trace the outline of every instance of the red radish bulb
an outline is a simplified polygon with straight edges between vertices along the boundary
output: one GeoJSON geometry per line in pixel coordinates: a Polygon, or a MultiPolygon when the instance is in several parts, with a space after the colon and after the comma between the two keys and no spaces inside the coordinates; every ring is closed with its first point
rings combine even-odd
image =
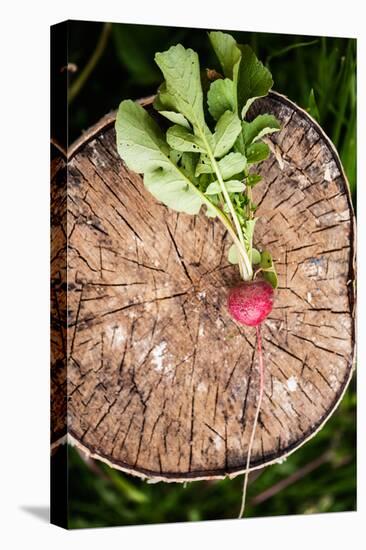
{"type": "Polygon", "coordinates": [[[228,310],[232,318],[239,323],[248,326],[256,327],[259,364],[259,389],[258,398],[253,425],[248,448],[243,486],[242,501],[239,518],[243,517],[245,509],[247,487],[250,468],[250,461],[259,414],[263,397],[264,387],[264,370],[260,328],[261,324],[272,310],[274,298],[274,292],[272,286],[264,280],[259,281],[243,282],[229,291],[228,300],[228,310]]]}
{"type": "Polygon", "coordinates": [[[231,317],[239,323],[248,326],[257,326],[262,323],[272,310],[274,298],[273,286],[262,280],[260,281],[244,282],[230,290],[228,298],[228,309],[231,317]]]}

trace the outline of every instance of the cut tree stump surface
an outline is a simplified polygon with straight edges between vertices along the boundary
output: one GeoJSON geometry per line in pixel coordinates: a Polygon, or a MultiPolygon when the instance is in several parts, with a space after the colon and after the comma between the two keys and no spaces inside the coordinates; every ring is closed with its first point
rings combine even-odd
{"type": "MultiPolygon", "coordinates": [[[[258,393],[258,369],[255,329],[241,327],[231,320],[226,309],[227,289],[239,281],[238,268],[228,264],[227,253],[232,241],[220,222],[204,215],[190,216],[169,210],[145,190],[141,177],[127,170],[116,151],[113,113],[83,135],[70,151],[68,165],[60,153],[53,161],[52,210],[52,318],[53,357],[52,372],[52,438],[56,447],[66,432],[65,402],[69,440],[93,456],[129,473],[167,481],[216,478],[243,473],[258,393]]],[[[322,130],[306,113],[284,97],[272,92],[268,98],[257,100],[250,113],[271,112],[281,121],[282,130],[270,137],[272,156],[259,167],[264,180],[254,188],[254,200],[258,205],[255,247],[270,249],[274,257],[280,279],[274,309],[262,328],[265,371],[265,392],[250,465],[254,469],[285,457],[316,433],[333,412],[342,397],[352,373],[354,348],[354,219],[348,187],[337,154],[322,130]]]]}

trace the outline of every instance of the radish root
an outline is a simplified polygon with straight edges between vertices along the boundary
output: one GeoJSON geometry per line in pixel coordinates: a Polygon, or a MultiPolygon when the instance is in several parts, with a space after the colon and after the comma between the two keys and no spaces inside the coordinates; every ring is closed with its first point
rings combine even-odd
{"type": "Polygon", "coordinates": [[[260,410],[263,396],[264,388],[264,370],[262,350],[262,343],[261,338],[260,325],[256,325],[257,342],[257,346],[259,362],[259,392],[257,405],[255,415],[254,421],[249,444],[246,464],[246,468],[244,476],[241,507],[238,518],[242,518],[244,514],[246,501],[246,497],[249,473],[249,469],[252,449],[260,410]]]}

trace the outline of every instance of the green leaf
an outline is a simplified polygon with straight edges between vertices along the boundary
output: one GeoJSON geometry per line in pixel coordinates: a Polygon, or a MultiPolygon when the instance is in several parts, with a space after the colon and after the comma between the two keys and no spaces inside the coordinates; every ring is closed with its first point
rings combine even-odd
{"type": "Polygon", "coordinates": [[[307,112],[316,120],[319,122],[320,120],[320,115],[317,103],[315,98],[314,89],[312,88],[309,95],[308,102],[307,112]]]}
{"type": "Polygon", "coordinates": [[[278,287],[278,279],[276,271],[273,268],[273,271],[264,271],[263,274],[264,279],[275,289],[278,287]]]}
{"type": "Polygon", "coordinates": [[[261,255],[259,251],[257,249],[253,248],[252,249],[252,264],[256,265],[261,263],[261,255]]]}
{"type": "Polygon", "coordinates": [[[155,122],[149,115],[143,107],[130,100],[121,102],[118,111],[115,125],[117,137],[117,148],[119,154],[130,169],[136,172],[144,174],[144,184],[154,197],[172,209],[192,214],[197,214],[203,202],[202,195],[194,185],[177,167],[169,156],[171,152],[169,147],[163,138],[163,134],[155,122]]]}
{"type": "Polygon", "coordinates": [[[229,249],[228,254],[228,261],[232,264],[238,264],[239,261],[238,256],[238,250],[235,244],[232,244],[229,249]]]}
{"type": "Polygon", "coordinates": [[[185,117],[181,114],[173,111],[169,111],[161,110],[158,112],[163,116],[169,120],[174,123],[182,126],[188,129],[189,130],[191,130],[191,127],[189,123],[185,117]]]}
{"type": "Polygon", "coordinates": [[[231,149],[235,142],[237,137],[241,130],[241,123],[237,115],[230,111],[226,111],[221,117],[217,123],[215,129],[214,140],[215,144],[213,153],[216,158],[220,158],[224,155],[231,149]]]}
{"type": "Polygon", "coordinates": [[[271,255],[269,251],[264,250],[261,255],[261,259],[260,266],[263,270],[270,269],[272,269],[273,265],[273,260],[271,255]]]}
{"type": "Polygon", "coordinates": [[[224,75],[234,81],[237,72],[241,57],[241,52],[234,38],[229,34],[218,31],[209,32],[209,38],[219,61],[223,69],[224,75]]]}
{"type": "Polygon", "coordinates": [[[162,72],[165,79],[167,96],[165,97],[174,109],[180,113],[193,125],[204,127],[205,125],[203,106],[203,96],[200,75],[200,70],[199,61],[197,53],[190,49],[186,49],[180,44],[170,47],[167,51],[160,53],[156,53],[155,60],[162,72]]]}
{"type": "Polygon", "coordinates": [[[228,154],[219,161],[218,164],[221,173],[224,180],[226,180],[237,174],[243,172],[246,167],[247,163],[245,156],[239,153],[232,153],[234,152],[228,154]]]}
{"type": "Polygon", "coordinates": [[[201,154],[198,162],[197,163],[195,175],[197,177],[202,174],[210,174],[214,172],[214,170],[212,167],[208,157],[204,154],[201,154]]]}
{"type": "Polygon", "coordinates": [[[187,152],[183,152],[181,159],[181,169],[184,174],[190,179],[190,181],[198,185],[198,181],[195,175],[196,168],[198,157],[195,153],[187,152]]]}
{"type": "Polygon", "coordinates": [[[272,286],[273,288],[277,288],[278,284],[278,279],[271,254],[267,251],[263,251],[261,255],[261,259],[260,266],[262,268],[263,276],[272,286]]]}
{"type": "Polygon", "coordinates": [[[202,143],[199,138],[192,134],[185,128],[182,126],[176,125],[172,125],[168,130],[166,134],[166,138],[169,145],[174,149],[178,151],[185,152],[201,153],[205,151],[204,145],[202,143]]]}
{"type": "MultiPolygon", "coordinates": [[[[242,182],[238,180],[231,180],[226,182],[225,181],[225,186],[228,192],[233,193],[239,193],[243,192],[245,188],[245,184],[242,182]]],[[[213,195],[217,194],[221,192],[221,188],[220,184],[217,180],[211,183],[210,183],[205,192],[206,195],[213,195]]]]}
{"type": "Polygon", "coordinates": [[[205,210],[205,215],[209,218],[215,218],[217,215],[217,213],[214,208],[211,207],[207,205],[206,212],[205,210]]]}
{"type": "Polygon", "coordinates": [[[258,174],[254,174],[256,173],[252,174],[251,174],[247,177],[245,182],[248,187],[254,187],[255,184],[262,180],[262,177],[258,174]]]}
{"type": "Polygon", "coordinates": [[[221,65],[225,76],[233,81],[235,93],[234,98],[236,108],[241,114],[242,118],[244,118],[251,104],[259,97],[267,95],[273,84],[271,73],[257,58],[252,49],[247,45],[239,45],[231,35],[220,32],[211,32],[209,36],[213,47],[221,65]]]}
{"type": "MultiPolygon", "coordinates": [[[[242,173],[246,167],[247,163],[245,156],[239,153],[235,153],[231,152],[218,161],[218,166],[222,176],[225,181],[231,178],[235,175],[242,173]]],[[[198,176],[202,174],[210,174],[214,172],[208,157],[205,155],[201,155],[199,161],[198,161],[195,175],[198,176]]]]}
{"type": "Polygon", "coordinates": [[[226,78],[227,79],[219,79],[212,82],[207,95],[208,108],[211,115],[216,121],[223,115],[226,110],[235,111],[236,105],[236,92],[234,82],[226,78]]]}
{"type": "Polygon", "coordinates": [[[144,183],[149,192],[157,199],[170,208],[179,212],[184,212],[190,214],[197,214],[203,202],[201,198],[193,191],[186,178],[179,174],[179,170],[175,171],[168,166],[165,168],[160,168],[144,173],[144,183]]]}
{"type": "Polygon", "coordinates": [[[158,87],[157,94],[155,98],[153,103],[153,107],[158,111],[164,110],[169,111],[175,111],[175,106],[174,97],[170,94],[167,91],[166,85],[165,81],[158,87]]]}
{"type": "Polygon", "coordinates": [[[252,49],[247,45],[239,45],[240,50],[242,55],[238,75],[238,101],[239,111],[241,108],[241,116],[244,118],[250,106],[255,99],[267,95],[273,84],[271,73],[257,58],[252,49]]]}
{"type": "Polygon", "coordinates": [[[266,135],[280,130],[280,125],[277,119],[273,115],[267,114],[263,114],[257,116],[253,121],[249,122],[243,121],[242,124],[242,129],[244,140],[246,146],[259,140],[266,135]]]}
{"type": "Polygon", "coordinates": [[[244,182],[237,180],[230,180],[224,182],[226,188],[229,193],[241,193],[245,190],[245,186],[244,182]]]}
{"type": "Polygon", "coordinates": [[[153,101],[153,107],[158,111],[164,110],[169,111],[174,111],[175,108],[174,103],[174,99],[168,93],[166,89],[166,84],[164,80],[158,88],[156,95],[153,101]]]}
{"type": "Polygon", "coordinates": [[[179,151],[176,151],[172,149],[169,154],[169,157],[175,165],[178,165],[178,163],[182,157],[182,155],[183,153],[179,151]]]}
{"type": "Polygon", "coordinates": [[[168,157],[170,149],[165,141],[164,136],[158,125],[148,114],[145,109],[131,100],[125,100],[120,105],[118,110],[116,122],[117,144],[118,152],[129,168],[136,172],[140,173],[160,167],[165,162],[170,162],[168,157]]]}
{"type": "Polygon", "coordinates": [[[246,149],[246,153],[247,159],[248,164],[258,163],[264,160],[269,156],[270,152],[268,145],[262,142],[257,142],[252,144],[246,149]]]}

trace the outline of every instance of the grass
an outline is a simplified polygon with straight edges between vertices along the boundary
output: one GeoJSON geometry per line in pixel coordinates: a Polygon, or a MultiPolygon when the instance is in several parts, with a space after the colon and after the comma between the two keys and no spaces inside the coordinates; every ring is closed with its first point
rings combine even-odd
{"type": "MultiPolygon", "coordinates": [[[[308,111],[320,123],[338,150],[350,184],[354,205],[356,200],[356,40],[350,39],[313,37],[258,33],[234,32],[234,36],[241,42],[250,44],[272,72],[276,90],[286,95],[308,111]]],[[[150,484],[122,473],[98,462],[86,462],[74,448],[69,448],[70,486],[69,490],[70,504],[69,512],[70,526],[74,528],[151,523],[206,520],[237,517],[241,501],[242,478],[212,482],[193,482],[185,486],[177,484],[150,484]]],[[[249,487],[247,516],[262,516],[317,513],[356,510],[356,460],[355,453],[356,389],[354,380],[337,411],[317,436],[288,458],[284,463],[266,468],[249,487]],[[265,500],[255,504],[259,497],[265,500]],[[309,468],[311,473],[303,475],[309,468]]],[[[162,77],[153,62],[154,52],[165,49],[174,43],[180,42],[198,51],[205,67],[214,67],[216,63],[209,46],[205,31],[194,29],[176,29],[130,25],[113,25],[112,31],[96,66],[76,94],[70,107],[70,136],[72,140],[107,112],[116,107],[121,99],[128,97],[142,97],[154,93],[162,77]]],[[[100,23],[70,22],[70,34],[69,61],[77,64],[80,73],[92,56],[103,28],[100,23]]]]}

